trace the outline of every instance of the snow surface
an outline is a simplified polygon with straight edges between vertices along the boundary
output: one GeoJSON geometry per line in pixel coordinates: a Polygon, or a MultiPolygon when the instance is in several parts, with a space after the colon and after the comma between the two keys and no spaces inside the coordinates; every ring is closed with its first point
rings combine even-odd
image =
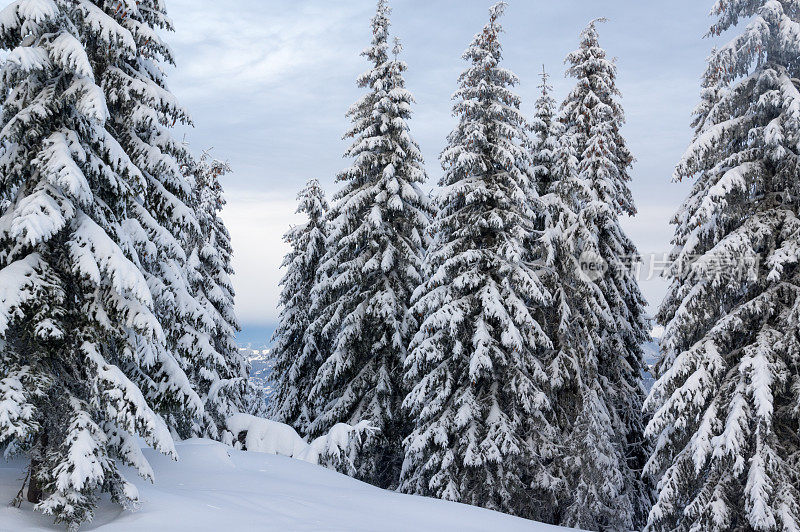
{"type": "Polygon", "coordinates": [[[245,433],[244,447],[247,451],[280,455],[293,458],[315,464],[320,464],[323,456],[343,455],[346,451],[348,443],[351,437],[360,438],[367,432],[373,430],[368,421],[363,421],[353,426],[342,423],[335,424],[328,433],[315,439],[309,443],[299,436],[293,428],[285,424],[245,414],[237,414],[227,419],[227,428],[234,434],[234,438],[238,440],[240,433],[245,433]]]}
{"type": "MultiPolygon", "coordinates": [[[[103,498],[92,522],[80,530],[148,532],[155,530],[186,531],[304,531],[309,530],[356,531],[515,531],[542,532],[566,530],[470,506],[381,490],[319,466],[277,455],[238,451],[210,440],[194,439],[177,444],[180,461],[175,462],[149,449],[143,451],[155,471],[155,485],[139,479],[131,470],[122,470],[138,487],[143,504],[139,511],[130,513],[103,498]]],[[[16,459],[9,462],[0,461],[0,531],[32,531],[63,530],[48,518],[32,511],[27,502],[19,510],[7,504],[16,494],[24,474],[24,460],[16,459]]]]}

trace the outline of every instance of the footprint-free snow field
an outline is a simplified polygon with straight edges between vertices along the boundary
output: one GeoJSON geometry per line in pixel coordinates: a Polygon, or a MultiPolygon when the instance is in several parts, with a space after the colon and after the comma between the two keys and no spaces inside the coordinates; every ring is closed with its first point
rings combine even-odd
{"type": "MultiPolygon", "coordinates": [[[[133,471],[125,470],[126,476],[137,484],[142,502],[141,508],[134,512],[123,511],[104,496],[92,522],[80,529],[87,530],[146,532],[163,531],[341,531],[470,531],[537,532],[565,530],[470,506],[385,491],[312,464],[277,455],[237,451],[218,443],[199,439],[178,443],[180,462],[175,462],[148,449],[145,453],[155,472],[155,485],[137,478],[133,471]]],[[[18,509],[8,504],[16,495],[24,475],[24,460],[13,460],[9,462],[0,461],[0,531],[64,530],[63,526],[54,525],[51,518],[33,512],[28,502],[18,509]]]]}

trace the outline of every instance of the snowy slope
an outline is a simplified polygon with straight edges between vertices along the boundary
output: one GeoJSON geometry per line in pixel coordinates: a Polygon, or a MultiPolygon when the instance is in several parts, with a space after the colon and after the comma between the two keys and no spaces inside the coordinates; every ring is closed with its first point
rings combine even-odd
{"type": "MultiPolygon", "coordinates": [[[[208,440],[191,440],[177,445],[182,460],[176,464],[152,451],[145,451],[156,472],[156,485],[136,480],[143,502],[142,508],[136,513],[125,512],[106,500],[101,503],[93,523],[81,530],[148,532],[158,530],[181,531],[377,531],[518,531],[539,532],[565,530],[481,509],[458,504],[398,494],[378,489],[315,465],[280,456],[238,451],[208,440]]],[[[34,513],[26,502],[20,510],[5,504],[16,495],[23,473],[23,461],[8,462],[0,462],[0,531],[21,531],[64,530],[51,524],[50,519],[34,513]]],[[[136,476],[127,470],[128,479],[136,476]]]]}

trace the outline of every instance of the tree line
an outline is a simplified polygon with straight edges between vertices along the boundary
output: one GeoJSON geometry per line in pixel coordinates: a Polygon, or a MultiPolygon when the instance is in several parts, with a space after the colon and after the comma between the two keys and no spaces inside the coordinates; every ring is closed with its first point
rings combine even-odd
{"type": "Polygon", "coordinates": [[[269,414],[313,438],[336,424],[369,420],[374,429],[350,441],[349,459],[333,466],[373,485],[480,506],[548,523],[594,530],[797,530],[800,525],[800,407],[797,259],[798,239],[797,155],[800,100],[798,76],[800,5],[796,0],[717,0],[710,36],[720,35],[752,17],[743,34],[711,54],[695,119],[696,137],[675,171],[675,179],[696,178],[692,193],[674,219],[676,246],[667,275],[672,286],[656,317],[665,329],[655,388],[647,397],[642,344],[649,340],[650,320],[631,264],[640,260],[635,246],[622,229],[619,217],[637,214],[629,186],[633,158],[621,133],[624,119],[615,64],[599,44],[597,19],[581,33],[579,48],[565,58],[574,89],[558,105],[544,71],[533,118],[521,114],[516,75],[502,66],[501,25],[505,2],[491,7],[489,21],[463,54],[466,66],[453,96],[456,124],[440,157],[444,174],[433,198],[420,191],[427,179],[421,155],[408,126],[413,98],[405,86],[399,42],[389,40],[389,4],[379,0],[366,57],[371,69],[357,80],[366,93],[349,111],[352,165],[337,176],[341,186],[330,209],[318,181],[311,181],[298,198],[308,222],[289,231],[280,326],[275,335],[276,391],[269,414]]]}
{"type": "Polygon", "coordinates": [[[444,173],[434,197],[422,191],[429,178],[408,124],[414,101],[405,84],[401,45],[389,35],[389,4],[379,0],[365,57],[371,68],[357,80],[365,95],[348,111],[351,165],[337,176],[341,187],[329,205],[318,182],[311,181],[299,196],[308,223],[291,229],[276,343],[276,394],[266,413],[262,394],[249,383],[247,362],[236,350],[230,237],[218,214],[225,203],[220,180],[231,168],[173,138],[173,126],[192,122],[167,87],[163,68],[175,60],[160,34],[173,28],[161,0],[122,3],[105,0],[16,0],[0,11],[0,45],[4,50],[0,120],[0,445],[6,457],[25,453],[30,464],[18,496],[72,529],[91,519],[101,492],[128,509],[141,502],[119,465],[129,465],[146,480],[154,477],[138,440],[176,459],[175,439],[204,436],[235,445],[225,421],[235,412],[271,416],[310,438],[325,434],[339,422],[362,427],[331,467],[381,487],[473,504],[537,520],[594,530],[797,530],[800,526],[800,324],[798,145],[800,141],[800,2],[796,0],[716,0],[709,36],[731,35],[729,43],[711,51],[694,120],[695,135],[673,178],[694,180],[691,193],[674,218],[675,245],[667,275],[671,287],[655,318],[665,328],[656,384],[648,396],[643,385],[642,343],[650,337],[645,303],[630,265],[638,256],[619,219],[637,213],[629,187],[633,158],[621,133],[624,120],[616,68],[599,43],[598,20],[589,24],[566,63],[575,88],[558,104],[544,72],[534,116],[524,117],[515,74],[502,66],[501,2],[464,53],[453,109],[457,122],[440,157],[444,173]]]}

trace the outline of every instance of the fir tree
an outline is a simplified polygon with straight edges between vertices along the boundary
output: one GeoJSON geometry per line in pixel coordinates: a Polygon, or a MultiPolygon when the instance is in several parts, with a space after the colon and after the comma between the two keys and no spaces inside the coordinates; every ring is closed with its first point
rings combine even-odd
{"type": "Polygon", "coordinates": [[[193,233],[187,245],[188,259],[186,269],[192,295],[200,304],[202,311],[193,323],[183,325],[185,333],[181,341],[188,348],[187,359],[189,363],[186,371],[204,403],[204,416],[199,420],[188,415],[188,437],[205,437],[232,444],[231,434],[225,428],[227,418],[236,413],[264,414],[266,407],[263,391],[257,390],[249,381],[250,365],[237,348],[235,334],[240,328],[234,309],[234,291],[230,277],[233,273],[230,235],[219,214],[226,204],[220,179],[232,170],[228,164],[211,158],[209,153],[205,153],[187,169],[192,187],[192,206],[197,214],[199,232],[193,233]]]}
{"type": "Polygon", "coordinates": [[[345,156],[355,158],[354,165],[338,175],[343,187],[335,197],[326,252],[321,265],[320,279],[315,287],[312,332],[331,344],[317,376],[310,400],[321,408],[310,424],[309,433],[314,436],[325,434],[337,423],[356,424],[364,419],[370,421],[374,430],[365,440],[351,442],[349,474],[382,487],[396,485],[402,460],[402,439],[407,433],[401,407],[404,390],[402,376],[408,342],[416,327],[416,320],[408,310],[413,290],[420,284],[425,234],[429,221],[428,197],[419,188],[426,178],[420,149],[410,135],[408,125],[413,97],[405,87],[403,75],[407,67],[398,57],[399,43],[390,51],[388,37],[390,9],[385,0],[380,0],[372,24],[373,42],[363,53],[373,66],[357,82],[368,92],[348,111],[354,125],[346,136],[355,140],[345,156]]]}
{"type": "Polygon", "coordinates": [[[326,249],[326,219],[329,207],[318,180],[310,180],[298,196],[299,205],[296,213],[306,215],[308,220],[306,224],[291,228],[283,239],[292,247],[282,263],[287,272],[282,281],[280,324],[275,333],[273,351],[274,361],[275,389],[270,406],[270,418],[292,426],[303,436],[307,435],[310,421],[314,416],[314,410],[309,400],[317,372],[322,361],[323,348],[317,342],[317,337],[311,333],[309,326],[313,321],[311,294],[316,281],[320,263],[326,249]]]}
{"type": "Polygon", "coordinates": [[[422,316],[421,325],[414,337],[406,364],[407,378],[413,387],[405,402],[414,422],[414,431],[406,440],[401,490],[471,504],[528,517],[536,517],[552,483],[541,458],[548,455],[552,432],[546,418],[550,406],[545,392],[546,372],[537,355],[551,345],[548,338],[528,308],[549,302],[536,271],[527,262],[524,242],[532,228],[526,122],[519,111],[520,101],[511,89],[518,83],[515,74],[501,67],[500,18],[506,5],[501,2],[490,9],[490,21],[475,38],[463,56],[470,66],[460,77],[454,112],[460,119],[441,158],[445,173],[437,218],[432,226],[435,236],[427,261],[430,278],[416,293],[413,311],[422,316]]]}
{"type": "Polygon", "coordinates": [[[560,523],[587,529],[630,529],[642,525],[650,503],[649,488],[640,475],[647,456],[643,439],[645,421],[641,412],[645,394],[643,379],[644,364],[642,344],[649,338],[645,302],[631,267],[638,259],[637,249],[620,227],[619,215],[636,213],[629,187],[629,169],[633,161],[621,133],[624,116],[616,86],[616,67],[599,45],[595,20],[582,32],[580,48],[568,56],[568,74],[578,81],[562,106],[562,119],[577,156],[577,181],[569,186],[578,186],[584,198],[570,207],[576,216],[567,255],[574,258],[580,271],[571,299],[579,308],[572,308],[577,325],[590,335],[573,349],[559,353],[554,368],[565,377],[576,360],[580,366],[579,375],[571,377],[573,390],[561,390],[577,402],[561,419],[562,436],[572,442],[562,460],[567,472],[568,497],[561,513],[560,523]]]}
{"type": "Polygon", "coordinates": [[[584,466],[582,456],[587,453],[586,446],[578,447],[575,439],[583,434],[578,425],[584,399],[591,396],[587,387],[596,377],[596,346],[598,339],[599,316],[605,312],[592,279],[585,275],[580,263],[581,255],[595,251],[592,228],[580,214],[592,195],[587,183],[578,176],[578,164],[573,137],[559,120],[551,125],[552,152],[539,157],[547,171],[539,174],[548,186],[542,186],[540,228],[533,233],[533,242],[541,242],[542,249],[535,248],[546,259],[541,278],[548,292],[552,294],[552,305],[534,309],[534,314],[543,325],[553,345],[546,358],[550,400],[552,407],[551,421],[557,432],[554,448],[548,469],[553,479],[553,497],[540,517],[545,522],[562,523],[568,518],[578,495],[575,472],[584,466]]]}
{"type": "Polygon", "coordinates": [[[541,92],[540,98],[536,101],[534,118],[531,122],[531,153],[533,176],[532,183],[536,183],[538,196],[543,196],[549,192],[554,178],[553,174],[556,161],[558,141],[563,134],[563,128],[558,120],[556,102],[552,95],[553,89],[549,82],[549,74],[543,69],[541,77],[542,81],[540,86],[541,92]]]}
{"type": "Polygon", "coordinates": [[[173,282],[154,273],[153,262],[159,256],[181,257],[180,243],[162,222],[167,216],[189,226],[194,214],[165,188],[187,189],[178,164],[183,150],[172,140],[166,125],[188,119],[165,87],[159,64],[173,60],[157,31],[171,28],[161,1],[143,0],[120,11],[110,3],[17,0],[0,12],[0,44],[10,53],[3,65],[0,143],[0,194],[3,198],[0,219],[0,346],[0,444],[12,450],[28,451],[31,458],[28,498],[41,511],[74,528],[91,518],[99,490],[127,507],[137,502],[136,488],[124,478],[117,464],[131,464],[144,478],[152,478],[152,470],[141,453],[137,435],[158,451],[176,457],[172,437],[161,413],[183,411],[200,414],[203,405],[173,354],[163,318],[162,287],[173,282]]]}
{"type": "Polygon", "coordinates": [[[649,516],[648,530],[743,530],[776,531],[800,530],[800,276],[796,258],[800,239],[798,172],[798,141],[800,137],[800,41],[797,30],[800,19],[800,2],[793,0],[719,0],[713,10],[716,21],[709,32],[712,37],[736,28],[741,20],[749,20],[745,30],[711,55],[705,76],[701,103],[696,112],[696,137],[676,168],[675,179],[697,177],[691,193],[673,220],[675,229],[673,261],[667,275],[672,284],[657,316],[665,328],[657,381],[645,406],[655,414],[646,431],[656,444],[646,470],[659,479],[658,499],[649,516]]]}

